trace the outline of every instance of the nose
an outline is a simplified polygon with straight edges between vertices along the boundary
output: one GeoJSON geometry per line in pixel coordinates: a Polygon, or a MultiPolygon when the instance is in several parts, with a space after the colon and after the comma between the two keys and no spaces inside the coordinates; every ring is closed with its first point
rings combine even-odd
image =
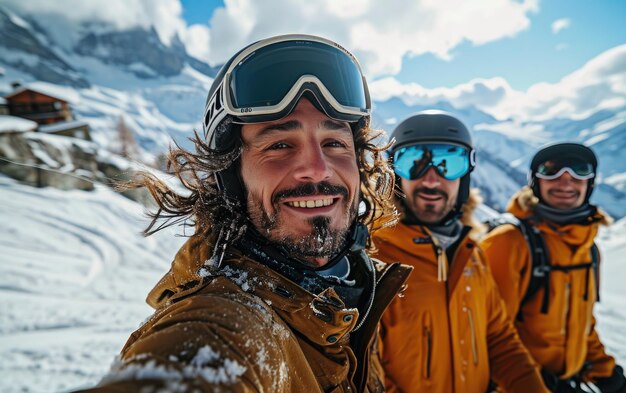
{"type": "Polygon", "coordinates": [[[315,183],[327,180],[331,177],[332,173],[331,167],[328,161],[328,157],[324,153],[323,148],[316,142],[308,142],[302,149],[298,155],[297,162],[297,167],[294,173],[295,178],[300,181],[311,182],[315,182],[315,183]]]}
{"type": "Polygon", "coordinates": [[[430,167],[427,171],[422,178],[422,185],[426,187],[432,188],[436,187],[440,185],[441,178],[433,167],[430,167]]]}

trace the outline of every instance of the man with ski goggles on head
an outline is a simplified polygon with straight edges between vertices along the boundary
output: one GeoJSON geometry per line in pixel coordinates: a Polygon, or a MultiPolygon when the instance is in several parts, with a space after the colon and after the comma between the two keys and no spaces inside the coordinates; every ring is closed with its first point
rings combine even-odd
{"type": "Polygon", "coordinates": [[[148,173],[141,184],[148,187],[160,207],[153,220],[165,219],[165,225],[190,219],[196,231],[175,257],[172,267],[147,297],[157,312],[132,335],[121,352],[121,361],[94,391],[255,392],[382,392],[384,379],[378,351],[378,325],[383,311],[400,290],[411,268],[397,264],[383,264],[368,257],[369,231],[376,230],[376,225],[396,220],[391,197],[394,175],[380,148],[371,141],[380,135],[369,127],[371,106],[366,83],[355,57],[334,42],[315,36],[287,35],[259,41],[238,52],[220,71],[210,89],[204,117],[204,138],[196,135],[194,152],[178,149],[169,154],[173,171],[189,192],[182,196],[148,173]]]}
{"type": "Polygon", "coordinates": [[[529,175],[529,185],[513,196],[507,209],[509,213],[482,241],[481,245],[510,314],[515,318],[515,325],[522,340],[536,361],[540,364],[546,385],[554,392],[588,392],[592,383],[601,393],[626,392],[626,381],[621,367],[616,365],[614,359],[606,353],[596,331],[593,309],[598,293],[599,254],[594,242],[600,224],[609,225],[610,218],[589,202],[593,189],[598,160],[590,148],[577,143],[558,143],[542,148],[532,159],[529,175]]]}
{"type": "Polygon", "coordinates": [[[487,393],[491,377],[507,392],[546,392],[538,368],[521,342],[507,313],[492,277],[483,262],[473,237],[473,210],[479,202],[477,194],[470,192],[470,174],[475,165],[475,154],[470,134],[464,124],[449,113],[438,111],[425,111],[410,117],[399,124],[392,135],[396,142],[390,150],[400,192],[396,201],[403,218],[398,225],[378,231],[374,236],[375,246],[380,250],[375,256],[386,262],[400,261],[414,267],[403,296],[395,299],[383,317],[381,334],[383,361],[386,377],[386,388],[391,392],[456,392],[487,393]]]}

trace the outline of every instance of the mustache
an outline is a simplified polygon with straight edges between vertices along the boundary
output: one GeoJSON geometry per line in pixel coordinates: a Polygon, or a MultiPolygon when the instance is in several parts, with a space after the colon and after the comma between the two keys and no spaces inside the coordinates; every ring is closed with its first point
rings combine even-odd
{"type": "Polygon", "coordinates": [[[576,190],[568,190],[554,189],[550,189],[552,190],[548,190],[548,194],[552,195],[556,193],[565,193],[572,194],[576,196],[580,196],[580,192],[576,190]]]}
{"type": "Polygon", "coordinates": [[[417,198],[417,193],[421,193],[429,195],[440,195],[444,197],[447,200],[449,197],[448,193],[442,190],[438,189],[422,187],[421,187],[414,189],[412,194],[413,198],[417,198]]]}
{"type": "Polygon", "coordinates": [[[272,201],[275,204],[282,199],[293,197],[300,197],[314,195],[342,195],[347,201],[348,195],[348,189],[342,186],[330,184],[329,182],[321,182],[317,183],[308,183],[302,184],[294,188],[282,190],[278,192],[273,196],[272,201]]]}

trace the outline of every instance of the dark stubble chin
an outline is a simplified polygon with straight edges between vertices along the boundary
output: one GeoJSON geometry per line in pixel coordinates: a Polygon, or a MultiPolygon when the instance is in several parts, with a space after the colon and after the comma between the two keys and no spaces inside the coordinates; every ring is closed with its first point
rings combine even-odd
{"type": "Polygon", "coordinates": [[[414,210],[414,214],[421,220],[424,222],[435,224],[442,220],[452,209],[454,206],[454,201],[450,200],[448,193],[442,190],[423,187],[414,189],[412,194],[414,210]],[[435,204],[422,202],[423,206],[423,211],[419,211],[418,205],[416,202],[419,193],[430,195],[438,195],[444,197],[444,203],[441,208],[437,208],[435,204]]]}
{"type": "Polygon", "coordinates": [[[279,191],[273,198],[274,214],[270,214],[264,209],[261,198],[256,195],[249,194],[248,201],[248,209],[252,223],[259,233],[277,246],[285,250],[289,256],[305,263],[310,259],[317,258],[331,257],[339,252],[344,247],[350,226],[356,217],[358,208],[358,198],[352,203],[348,199],[348,191],[345,187],[323,183],[307,183],[296,188],[279,191]],[[338,228],[331,228],[331,219],[326,216],[311,217],[308,221],[311,226],[311,231],[305,235],[297,235],[289,232],[289,222],[280,221],[280,213],[282,205],[279,203],[282,198],[315,195],[342,195],[343,207],[346,215],[345,224],[338,228]]]}

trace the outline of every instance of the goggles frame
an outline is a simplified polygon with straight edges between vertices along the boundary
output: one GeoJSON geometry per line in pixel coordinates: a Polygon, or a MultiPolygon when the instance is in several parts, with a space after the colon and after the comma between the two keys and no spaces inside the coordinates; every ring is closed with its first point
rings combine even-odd
{"type": "Polygon", "coordinates": [[[539,171],[536,172],[535,175],[537,178],[545,180],[554,180],[562,176],[566,171],[574,178],[578,180],[586,180],[591,179],[595,177],[595,172],[591,171],[588,175],[579,175],[575,170],[568,166],[564,166],[553,175],[547,175],[539,173],[539,171]]]}
{"type": "Polygon", "coordinates": [[[204,115],[204,130],[210,146],[214,149],[215,139],[215,127],[228,115],[233,117],[236,124],[251,124],[277,120],[287,115],[305,91],[311,92],[319,102],[327,116],[339,121],[355,122],[362,118],[371,114],[371,100],[367,84],[360,65],[357,59],[343,47],[332,41],[321,37],[307,35],[293,34],[273,37],[251,45],[239,53],[229,65],[219,86],[206,104],[204,115]],[[361,77],[365,104],[365,108],[352,107],[340,104],[330,91],[317,76],[306,73],[301,75],[277,104],[270,106],[244,107],[236,107],[233,102],[233,94],[230,88],[234,70],[240,66],[258,50],[278,43],[291,41],[298,42],[314,42],[323,44],[338,50],[348,57],[361,77]]]}
{"type": "Polygon", "coordinates": [[[471,172],[472,172],[476,164],[476,157],[475,159],[476,152],[474,148],[469,148],[463,145],[449,142],[445,142],[443,143],[422,143],[406,145],[396,148],[393,153],[394,173],[403,178],[411,181],[416,180],[424,176],[431,167],[435,168],[436,173],[441,177],[447,180],[452,181],[461,178],[471,172]],[[436,165],[433,161],[437,158],[433,156],[426,166],[424,166],[416,175],[414,179],[412,176],[407,177],[403,175],[407,173],[407,171],[401,171],[404,173],[399,173],[397,164],[398,160],[397,154],[403,149],[414,147],[420,147],[423,146],[449,146],[462,149],[465,153],[464,159],[467,159],[467,169],[463,171],[460,175],[450,178],[443,174],[440,165],[436,165]]]}

